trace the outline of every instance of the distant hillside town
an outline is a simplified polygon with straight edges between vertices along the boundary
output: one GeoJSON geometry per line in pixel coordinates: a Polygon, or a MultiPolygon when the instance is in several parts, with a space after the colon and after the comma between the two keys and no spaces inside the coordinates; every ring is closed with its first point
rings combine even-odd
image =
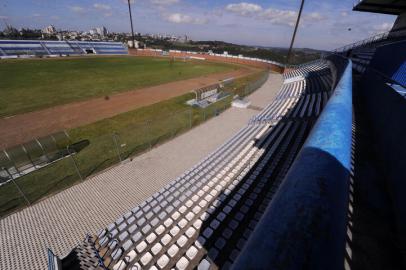
{"type": "MultiPolygon", "coordinates": [[[[54,25],[50,25],[42,29],[36,29],[24,28],[18,29],[8,24],[5,27],[0,33],[0,39],[38,40],[91,41],[113,41],[125,43],[131,48],[147,48],[167,50],[171,49],[198,52],[210,52],[222,54],[226,53],[270,60],[282,63],[286,62],[287,48],[279,48],[241,45],[218,41],[195,41],[189,38],[187,35],[179,36],[172,34],[149,34],[135,33],[135,44],[133,45],[131,33],[110,31],[104,26],[95,27],[86,31],[57,29],[54,25]]],[[[293,64],[298,64],[318,59],[323,52],[318,50],[308,49],[294,49],[293,64]]]]}
{"type": "MultiPolygon", "coordinates": [[[[22,28],[18,29],[7,23],[5,27],[0,33],[0,39],[24,39],[47,40],[62,40],[93,41],[118,41],[126,43],[130,40],[132,40],[130,33],[116,32],[110,32],[105,26],[95,27],[87,31],[67,30],[57,29],[54,25],[50,25],[42,29],[38,29],[22,28]]],[[[186,43],[189,41],[188,36],[178,36],[170,34],[145,34],[135,33],[137,40],[142,40],[143,42],[136,41],[136,47],[146,44],[145,42],[156,40],[165,40],[173,42],[186,43]]]]}

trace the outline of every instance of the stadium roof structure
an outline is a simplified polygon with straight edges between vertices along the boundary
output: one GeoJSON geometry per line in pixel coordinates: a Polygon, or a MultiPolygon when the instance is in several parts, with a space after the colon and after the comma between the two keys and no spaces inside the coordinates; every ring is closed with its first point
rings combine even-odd
{"type": "Polygon", "coordinates": [[[399,15],[406,12],[406,1],[402,0],[360,0],[355,4],[353,10],[358,11],[369,12],[386,14],[399,15]]]}

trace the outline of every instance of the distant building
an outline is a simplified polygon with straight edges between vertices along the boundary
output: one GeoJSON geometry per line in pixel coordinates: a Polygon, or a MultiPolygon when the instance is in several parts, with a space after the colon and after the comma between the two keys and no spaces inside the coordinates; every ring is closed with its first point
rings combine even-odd
{"type": "Polygon", "coordinates": [[[9,36],[18,35],[19,33],[19,31],[17,29],[10,25],[6,25],[6,27],[3,32],[5,34],[3,35],[9,36]]]}
{"type": "Polygon", "coordinates": [[[93,28],[89,30],[89,34],[92,36],[96,36],[97,35],[101,37],[106,37],[108,34],[108,29],[107,31],[106,27],[102,26],[103,27],[99,27],[93,28]]]}
{"type": "Polygon", "coordinates": [[[69,39],[72,39],[73,40],[78,38],[79,37],[79,33],[76,31],[71,31],[67,34],[69,35],[69,39]]]}
{"type": "Polygon", "coordinates": [[[189,40],[187,35],[183,36],[183,37],[179,39],[179,42],[183,43],[187,43],[189,40]]]}
{"type": "Polygon", "coordinates": [[[56,32],[56,28],[52,25],[50,25],[46,27],[42,30],[42,33],[52,35],[50,34],[55,34],[56,32]]]}
{"type": "Polygon", "coordinates": [[[98,34],[102,37],[104,37],[108,35],[108,31],[107,31],[106,27],[103,26],[101,27],[96,28],[96,30],[97,34],[98,34]]]}
{"type": "Polygon", "coordinates": [[[135,39],[135,46],[133,47],[133,42],[134,41],[130,40],[128,42],[128,47],[131,48],[135,48],[138,49],[139,47],[139,41],[136,41],[135,39]]]}
{"type": "Polygon", "coordinates": [[[89,32],[90,35],[94,35],[97,34],[97,29],[93,28],[94,29],[90,29],[89,32]]]}

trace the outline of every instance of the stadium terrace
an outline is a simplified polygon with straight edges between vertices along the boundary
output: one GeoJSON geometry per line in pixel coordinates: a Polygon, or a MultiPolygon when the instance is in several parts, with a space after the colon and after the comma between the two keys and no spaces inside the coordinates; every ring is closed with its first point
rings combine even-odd
{"type": "MultiPolygon", "coordinates": [[[[138,59],[151,58],[170,70],[183,67],[183,71],[168,73],[169,78],[195,68],[217,68],[224,73],[214,75],[208,72],[204,83],[192,75],[177,82],[191,87],[174,101],[166,98],[129,116],[146,122],[123,135],[115,129],[100,148],[116,160],[98,163],[97,174],[92,175],[92,169],[82,169],[87,160],[80,159],[81,154],[92,149],[86,140],[63,144],[63,154],[46,168],[65,161],[81,179],[78,183],[0,220],[2,246],[0,264],[1,269],[44,269],[55,270],[76,269],[91,270],[190,269],[206,270],[225,269],[406,269],[406,49],[406,7],[403,0],[359,0],[354,7],[354,11],[398,15],[391,31],[348,45],[325,54],[318,60],[294,66],[263,59],[222,54],[153,49],[131,49],[121,43],[108,42],[28,41],[0,40],[0,54],[2,58],[41,57],[79,55],[124,55],[138,59]],[[144,140],[137,149],[126,150],[134,139],[144,140]],[[153,119],[143,116],[161,109],[161,113],[153,119]],[[151,138],[139,136],[148,129],[151,138]],[[188,107],[187,111],[178,112],[171,109],[188,107]],[[32,225],[43,224],[44,228],[32,225]]],[[[5,150],[0,160],[2,169],[0,176],[11,186],[18,188],[24,184],[24,175],[19,180],[16,163],[5,150]]],[[[105,123],[102,118],[91,127],[95,129],[106,123],[111,126],[120,121],[120,115],[105,123]]],[[[98,97],[98,104],[107,104],[117,97],[113,94],[98,97]]],[[[27,159],[31,158],[25,142],[20,147],[27,159]]],[[[54,138],[52,145],[56,150],[59,144],[54,138]]],[[[150,86],[150,91],[158,91],[158,86],[150,86]]],[[[47,155],[43,149],[38,160],[47,155]]],[[[43,148],[40,142],[37,146],[38,153],[43,148]]]]}

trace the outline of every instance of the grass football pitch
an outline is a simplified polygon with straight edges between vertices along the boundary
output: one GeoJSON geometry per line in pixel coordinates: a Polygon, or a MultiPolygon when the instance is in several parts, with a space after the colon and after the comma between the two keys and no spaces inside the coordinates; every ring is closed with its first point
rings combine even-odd
{"type": "Polygon", "coordinates": [[[19,59],[1,60],[0,65],[0,117],[4,117],[77,101],[106,96],[126,91],[134,90],[150,86],[197,77],[220,72],[227,72],[238,68],[238,66],[228,64],[197,61],[178,61],[172,62],[166,58],[136,57],[123,56],[119,57],[94,57],[51,59],[19,59]]]}

